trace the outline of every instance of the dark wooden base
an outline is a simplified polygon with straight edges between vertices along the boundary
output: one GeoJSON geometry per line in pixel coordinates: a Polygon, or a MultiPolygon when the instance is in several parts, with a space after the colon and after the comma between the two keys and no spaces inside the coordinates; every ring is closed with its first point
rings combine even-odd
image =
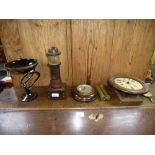
{"type": "Polygon", "coordinates": [[[48,91],[48,98],[51,99],[56,100],[65,99],[66,97],[66,85],[67,84],[63,83],[61,88],[56,89],[51,87],[52,86],[49,86],[48,91]]]}

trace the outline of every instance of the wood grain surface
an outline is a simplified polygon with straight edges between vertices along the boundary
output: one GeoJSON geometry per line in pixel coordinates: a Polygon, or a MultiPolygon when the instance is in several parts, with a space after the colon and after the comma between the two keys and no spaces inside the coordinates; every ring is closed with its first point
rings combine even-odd
{"type": "Polygon", "coordinates": [[[3,45],[1,43],[1,39],[0,42],[0,65],[2,63],[6,63],[6,58],[4,52],[3,45]]]}
{"type": "MultiPolygon", "coordinates": [[[[8,61],[20,58],[37,58],[39,63],[37,69],[42,74],[36,85],[48,85],[50,81],[50,76],[49,69],[47,66],[47,60],[46,53],[49,47],[54,46],[58,47],[62,53],[60,57],[62,62],[61,67],[61,72],[62,80],[69,85],[75,85],[83,83],[86,83],[94,85],[100,83],[106,84],[108,77],[115,74],[125,74],[137,77],[143,79],[145,78],[149,66],[149,62],[155,46],[155,20],[0,20],[0,26],[1,24],[0,33],[1,39],[3,44],[6,56],[8,61]]],[[[14,85],[19,87],[19,82],[15,79],[14,85]]]]}
{"type": "MultiPolygon", "coordinates": [[[[68,64],[69,66],[68,61],[67,46],[66,31],[67,27],[66,22],[65,20],[3,20],[2,29],[2,34],[1,36],[5,51],[6,55],[8,61],[20,58],[33,58],[37,59],[39,63],[37,67],[37,69],[41,74],[40,80],[35,84],[38,85],[48,85],[50,80],[50,74],[49,69],[47,65],[47,58],[46,54],[49,48],[53,46],[54,46],[58,47],[61,52],[61,56],[60,58],[62,62],[63,62],[61,66],[62,80],[68,82],[69,77],[68,76],[68,64]]],[[[14,85],[19,85],[19,81],[14,80],[14,85]]]]}
{"type": "Polygon", "coordinates": [[[111,134],[124,135],[155,135],[155,109],[147,109],[131,108],[129,109],[105,109],[99,110],[101,109],[91,110],[90,109],[84,110],[65,110],[59,111],[61,110],[51,111],[33,111],[1,112],[0,110],[0,134],[3,135],[51,135],[49,134],[56,135],[99,135],[106,134],[113,135],[111,134]],[[102,114],[103,118],[98,121],[90,120],[89,116],[96,113],[102,114]]]}
{"type": "MultiPolygon", "coordinates": [[[[9,111],[28,110],[51,110],[78,109],[94,109],[117,108],[123,108],[136,107],[138,106],[142,108],[155,108],[155,104],[151,103],[148,98],[142,97],[142,102],[121,102],[115,92],[111,89],[107,89],[107,90],[111,97],[111,101],[101,101],[98,96],[95,101],[87,103],[83,103],[75,101],[72,97],[71,92],[71,88],[67,87],[67,96],[65,100],[52,100],[48,98],[48,87],[44,86],[40,86],[38,87],[34,87],[33,91],[37,92],[38,96],[36,99],[30,102],[22,102],[17,99],[25,92],[20,88],[15,88],[4,89],[0,94],[0,110],[5,111],[9,111]]],[[[153,95],[155,94],[155,88],[153,92],[151,87],[150,90],[153,95]]]]}
{"type": "Polygon", "coordinates": [[[67,135],[75,134],[81,135],[88,134],[94,135],[109,134],[124,134],[128,135],[135,134],[155,134],[155,104],[150,103],[148,99],[144,103],[138,104],[125,102],[125,103],[120,102],[116,96],[112,95],[111,101],[99,101],[99,98],[93,102],[84,104],[79,102],[74,101],[69,94],[66,100],[49,100],[47,96],[47,87],[37,87],[36,90],[38,94],[38,98],[36,100],[27,103],[19,102],[17,98],[22,92],[21,89],[17,90],[12,89],[5,89],[0,95],[0,134],[3,135],[9,134],[13,135],[19,135],[23,134],[36,135],[36,134],[43,135],[55,134],[60,135],[69,134],[67,135]],[[103,118],[98,119],[101,114],[103,118]],[[91,115],[96,116],[92,119],[91,115]]]}
{"type": "Polygon", "coordinates": [[[108,77],[115,74],[123,74],[132,75],[144,79],[146,75],[149,62],[151,56],[155,45],[155,40],[153,36],[155,33],[155,22],[148,20],[72,20],[73,38],[73,63],[73,80],[75,84],[85,82],[95,84],[103,82],[106,83],[108,77]],[[81,54],[81,58],[79,60],[78,58],[81,54]]]}

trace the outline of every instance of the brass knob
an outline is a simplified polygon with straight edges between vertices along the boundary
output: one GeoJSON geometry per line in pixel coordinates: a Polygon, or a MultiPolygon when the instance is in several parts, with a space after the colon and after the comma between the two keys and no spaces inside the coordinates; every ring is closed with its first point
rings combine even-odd
{"type": "Polygon", "coordinates": [[[92,120],[94,120],[95,122],[99,122],[98,121],[103,119],[104,117],[104,115],[99,113],[93,113],[89,115],[89,119],[92,120]]]}

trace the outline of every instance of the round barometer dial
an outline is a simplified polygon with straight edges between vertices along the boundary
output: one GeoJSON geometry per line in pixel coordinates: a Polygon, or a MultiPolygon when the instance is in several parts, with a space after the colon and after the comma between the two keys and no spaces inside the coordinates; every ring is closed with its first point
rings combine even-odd
{"type": "Polygon", "coordinates": [[[114,76],[110,78],[109,81],[111,85],[117,89],[122,91],[125,92],[133,94],[142,94],[148,92],[148,86],[141,80],[140,79],[127,76],[114,76]]]}
{"type": "Polygon", "coordinates": [[[77,91],[82,95],[88,95],[92,93],[93,89],[90,85],[86,85],[85,84],[77,86],[77,91]]]}
{"type": "Polygon", "coordinates": [[[95,89],[91,86],[86,84],[81,84],[83,85],[79,85],[73,89],[73,93],[72,91],[73,97],[74,99],[80,102],[90,102],[95,100],[97,96],[95,89]]]}

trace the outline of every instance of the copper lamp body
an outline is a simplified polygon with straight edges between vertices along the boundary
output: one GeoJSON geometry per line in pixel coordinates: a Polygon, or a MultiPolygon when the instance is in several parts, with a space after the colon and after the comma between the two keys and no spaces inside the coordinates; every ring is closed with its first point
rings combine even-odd
{"type": "Polygon", "coordinates": [[[47,54],[48,60],[48,66],[50,67],[51,77],[50,85],[48,91],[48,97],[51,99],[64,99],[66,96],[66,92],[65,94],[66,88],[65,83],[62,83],[60,73],[60,67],[61,63],[59,57],[60,53],[61,54],[56,47],[53,47],[49,49],[47,54]]]}

